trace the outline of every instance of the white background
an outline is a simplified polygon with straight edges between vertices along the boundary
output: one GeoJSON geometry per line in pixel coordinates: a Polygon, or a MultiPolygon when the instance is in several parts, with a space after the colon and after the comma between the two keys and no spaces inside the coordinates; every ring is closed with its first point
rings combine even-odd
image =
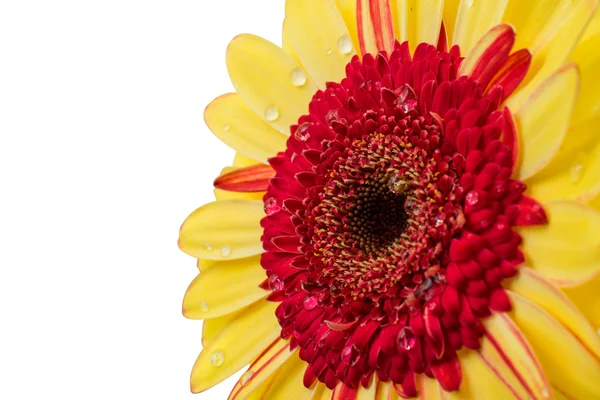
{"type": "Polygon", "coordinates": [[[0,2],[0,399],[226,399],[231,381],[196,397],[189,393],[189,373],[200,348],[201,322],[186,320],[181,314],[181,302],[185,290],[197,272],[193,259],[180,252],[176,245],[180,224],[195,208],[212,199],[211,183],[222,167],[230,163],[234,153],[218,141],[203,124],[203,109],[216,95],[232,90],[224,64],[226,43],[240,32],[256,33],[279,44],[284,0],[180,0],[159,1],[110,0],[44,1],[8,0],[0,2]]]}

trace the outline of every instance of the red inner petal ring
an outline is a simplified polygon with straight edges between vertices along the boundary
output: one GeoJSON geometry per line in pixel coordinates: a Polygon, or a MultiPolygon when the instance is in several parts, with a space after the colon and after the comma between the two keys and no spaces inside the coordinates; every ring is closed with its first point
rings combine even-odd
{"type": "Polygon", "coordinates": [[[350,388],[368,384],[375,373],[380,380],[401,384],[404,395],[416,396],[415,374],[422,373],[437,379],[445,390],[456,390],[460,384],[461,372],[456,353],[462,347],[478,349],[484,329],[480,319],[490,315],[491,310],[508,311],[511,305],[501,285],[503,279],[513,276],[524,257],[519,249],[521,238],[513,229],[520,215],[525,185],[513,179],[513,149],[503,140],[512,124],[510,113],[501,109],[503,87],[483,87],[468,76],[457,76],[462,59],[458,47],[442,53],[435,46],[420,44],[412,57],[407,44],[396,43],[393,53],[354,57],[346,68],[346,77],[339,83],[328,83],[326,90],[315,93],[308,111],[291,130],[286,151],[269,161],[276,173],[265,196],[265,209],[262,264],[269,276],[267,283],[273,292],[268,299],[281,302],[276,313],[285,339],[289,338],[293,347],[299,347],[299,357],[308,363],[304,383],[309,387],[317,378],[332,390],[340,381],[350,388]]]}

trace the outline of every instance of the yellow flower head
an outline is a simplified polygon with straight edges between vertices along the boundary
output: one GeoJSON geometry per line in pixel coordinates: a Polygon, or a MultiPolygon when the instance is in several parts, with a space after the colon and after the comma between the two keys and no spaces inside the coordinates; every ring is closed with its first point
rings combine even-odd
{"type": "Polygon", "coordinates": [[[227,69],[237,92],[217,97],[206,109],[205,119],[212,132],[238,152],[235,161],[215,181],[215,201],[194,211],[181,226],[179,247],[197,259],[200,272],[185,294],[183,312],[187,318],[204,319],[202,349],[190,377],[193,393],[206,390],[248,365],[229,399],[481,399],[600,399],[600,137],[596,131],[600,117],[600,17],[597,0],[287,0],[282,48],[254,35],[238,35],[227,48],[227,69]]]}

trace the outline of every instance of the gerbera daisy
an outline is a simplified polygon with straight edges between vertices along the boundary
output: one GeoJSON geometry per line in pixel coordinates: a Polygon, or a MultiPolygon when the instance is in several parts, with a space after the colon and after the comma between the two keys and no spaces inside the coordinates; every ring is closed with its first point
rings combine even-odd
{"type": "Polygon", "coordinates": [[[206,108],[205,119],[212,132],[238,152],[235,161],[215,181],[216,201],[199,208],[186,219],[180,231],[179,248],[197,259],[200,272],[185,294],[182,311],[187,318],[204,320],[201,352],[190,375],[192,392],[202,392],[249,365],[232,392],[229,399],[385,399],[418,397],[425,399],[497,399],[600,399],[600,137],[596,128],[600,122],[600,18],[595,0],[287,0],[282,48],[249,33],[234,38],[227,50],[227,69],[237,92],[220,96],[206,108]]]}

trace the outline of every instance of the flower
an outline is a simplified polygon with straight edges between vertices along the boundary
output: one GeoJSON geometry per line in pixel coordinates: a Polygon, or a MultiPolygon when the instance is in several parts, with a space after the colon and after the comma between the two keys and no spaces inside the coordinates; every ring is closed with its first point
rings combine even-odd
{"type": "Polygon", "coordinates": [[[326,399],[455,398],[499,399],[600,398],[600,139],[595,128],[600,120],[600,94],[594,72],[600,71],[600,16],[596,12],[599,0],[559,1],[287,0],[282,49],[253,34],[235,37],[227,50],[227,68],[237,92],[216,98],[205,110],[206,125],[239,154],[215,181],[216,201],[194,210],[181,227],[179,247],[197,259],[200,272],[184,296],[183,311],[188,318],[203,319],[203,349],[194,366],[190,382],[194,393],[206,390],[249,364],[229,399],[262,398],[326,399]]]}

